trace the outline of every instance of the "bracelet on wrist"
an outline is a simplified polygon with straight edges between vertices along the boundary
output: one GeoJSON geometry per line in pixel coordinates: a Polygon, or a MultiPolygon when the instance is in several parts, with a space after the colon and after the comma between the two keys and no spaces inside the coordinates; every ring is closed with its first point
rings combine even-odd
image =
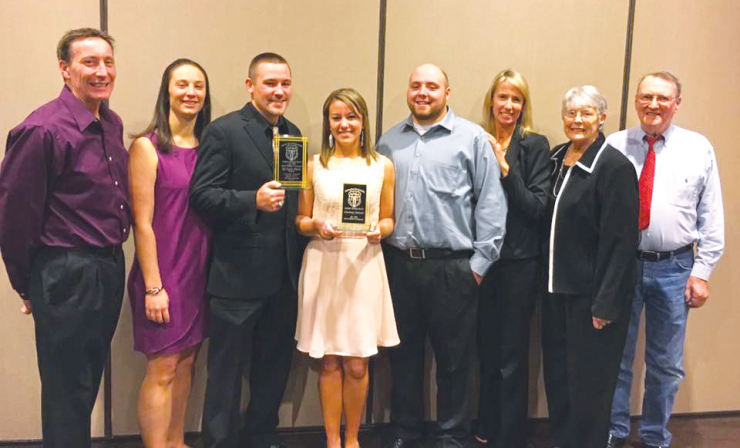
{"type": "Polygon", "coordinates": [[[145,294],[149,296],[157,295],[157,294],[163,290],[163,287],[154,287],[156,288],[147,289],[145,290],[145,294]]]}

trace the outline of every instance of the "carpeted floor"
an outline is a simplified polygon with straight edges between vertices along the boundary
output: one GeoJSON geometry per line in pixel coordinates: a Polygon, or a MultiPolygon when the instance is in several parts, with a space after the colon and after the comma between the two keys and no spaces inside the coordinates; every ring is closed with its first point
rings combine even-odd
{"type": "MultiPolygon", "coordinates": [[[[672,448],[735,448],[740,447],[740,413],[731,415],[685,416],[676,416],[669,422],[669,428],[673,434],[672,448]]],[[[282,433],[282,441],[287,448],[321,448],[325,446],[325,440],[323,434],[318,430],[312,432],[290,433],[282,433]]],[[[533,421],[531,427],[530,448],[552,448],[549,442],[546,421],[533,421]]],[[[142,447],[141,441],[131,437],[123,437],[105,441],[97,441],[93,443],[93,448],[138,448],[142,447]]],[[[377,428],[362,431],[360,441],[363,448],[382,448],[382,439],[381,430],[377,428]]],[[[633,436],[625,448],[640,448],[640,441],[637,432],[637,422],[633,421],[632,428],[633,436]]],[[[15,448],[42,448],[40,443],[9,443],[0,442],[0,446],[11,446],[15,448]]],[[[200,448],[198,437],[190,437],[187,441],[195,448],[200,448]]]]}

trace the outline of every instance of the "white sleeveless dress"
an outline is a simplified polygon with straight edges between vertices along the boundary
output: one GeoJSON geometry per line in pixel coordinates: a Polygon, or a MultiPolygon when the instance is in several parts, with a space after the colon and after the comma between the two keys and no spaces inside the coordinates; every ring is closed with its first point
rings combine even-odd
{"type": "MultiPolygon", "coordinates": [[[[377,346],[394,346],[400,343],[397,331],[381,244],[369,244],[366,238],[336,238],[326,241],[315,236],[309,243],[304,255],[298,288],[299,303],[296,335],[297,349],[319,359],[327,354],[345,356],[368,357],[377,353],[377,346]]],[[[367,184],[368,222],[378,222],[380,197],[387,159],[381,155],[369,165],[362,156],[354,159],[330,158],[327,168],[322,167],[318,155],[314,155],[313,190],[314,194],[313,215],[339,223],[341,219],[342,183],[367,184]]]]}

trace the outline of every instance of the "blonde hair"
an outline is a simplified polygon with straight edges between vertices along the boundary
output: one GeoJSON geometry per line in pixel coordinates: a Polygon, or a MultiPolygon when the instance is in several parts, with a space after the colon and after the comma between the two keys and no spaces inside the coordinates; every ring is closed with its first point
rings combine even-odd
{"type": "Polygon", "coordinates": [[[523,107],[516,124],[519,125],[523,135],[533,132],[533,125],[531,105],[528,83],[520,73],[511,69],[505,69],[497,74],[494,78],[484,100],[483,111],[483,115],[484,121],[483,126],[487,132],[495,135],[496,123],[492,108],[494,95],[496,90],[502,83],[507,82],[519,91],[523,98],[523,107]]]}
{"type": "Polygon", "coordinates": [[[367,161],[368,165],[378,157],[371,142],[368,108],[364,99],[359,92],[351,88],[342,88],[336,90],[329,94],[323,106],[323,114],[322,141],[320,159],[322,166],[327,167],[329,159],[334,154],[334,147],[329,145],[329,137],[331,134],[329,123],[329,107],[336,99],[344,103],[360,115],[362,119],[362,131],[361,135],[365,135],[361,139],[361,154],[367,161]]]}

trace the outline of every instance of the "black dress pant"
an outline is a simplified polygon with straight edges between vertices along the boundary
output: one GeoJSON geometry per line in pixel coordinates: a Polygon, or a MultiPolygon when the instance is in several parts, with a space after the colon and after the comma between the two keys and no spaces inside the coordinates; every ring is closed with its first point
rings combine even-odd
{"type": "Polygon", "coordinates": [[[411,442],[422,438],[424,415],[425,341],[429,334],[437,365],[437,420],[434,431],[437,446],[462,447],[469,435],[470,419],[468,414],[469,398],[470,355],[475,341],[478,300],[478,288],[469,265],[470,251],[455,252],[450,257],[418,260],[395,248],[385,246],[389,280],[400,344],[389,349],[392,381],[390,418],[393,436],[411,442]]]}
{"type": "Polygon", "coordinates": [[[43,447],[50,448],[90,447],[91,414],[98,392],[111,341],[118,322],[123,298],[125,272],[124,259],[120,246],[101,249],[93,248],[78,250],[43,247],[36,252],[30,274],[29,293],[34,319],[38,362],[41,381],[43,447]]]}
{"type": "Polygon", "coordinates": [[[537,299],[542,287],[541,263],[539,257],[519,260],[498,260],[491,268],[481,283],[478,319],[478,340],[480,367],[480,394],[477,435],[489,441],[487,446],[501,448],[524,448],[526,444],[528,411],[528,374],[530,323],[537,299]]]}
{"type": "Polygon", "coordinates": [[[222,448],[265,447],[276,442],[274,432],[279,422],[278,413],[290,371],[295,342],[295,330],[297,307],[297,293],[288,280],[274,296],[247,300],[232,300],[215,297],[210,297],[210,338],[208,356],[208,372],[202,429],[204,447],[222,448]],[[249,378],[250,400],[243,419],[240,414],[242,379],[246,363],[250,364],[249,378]]]}
{"type": "Polygon", "coordinates": [[[543,301],[543,358],[546,390],[551,423],[554,427],[555,445],[569,448],[601,448],[606,445],[612,401],[623,350],[628,330],[630,301],[625,301],[624,317],[611,323],[601,330],[596,330],[592,324],[591,298],[587,296],[550,294],[543,301]]]}

